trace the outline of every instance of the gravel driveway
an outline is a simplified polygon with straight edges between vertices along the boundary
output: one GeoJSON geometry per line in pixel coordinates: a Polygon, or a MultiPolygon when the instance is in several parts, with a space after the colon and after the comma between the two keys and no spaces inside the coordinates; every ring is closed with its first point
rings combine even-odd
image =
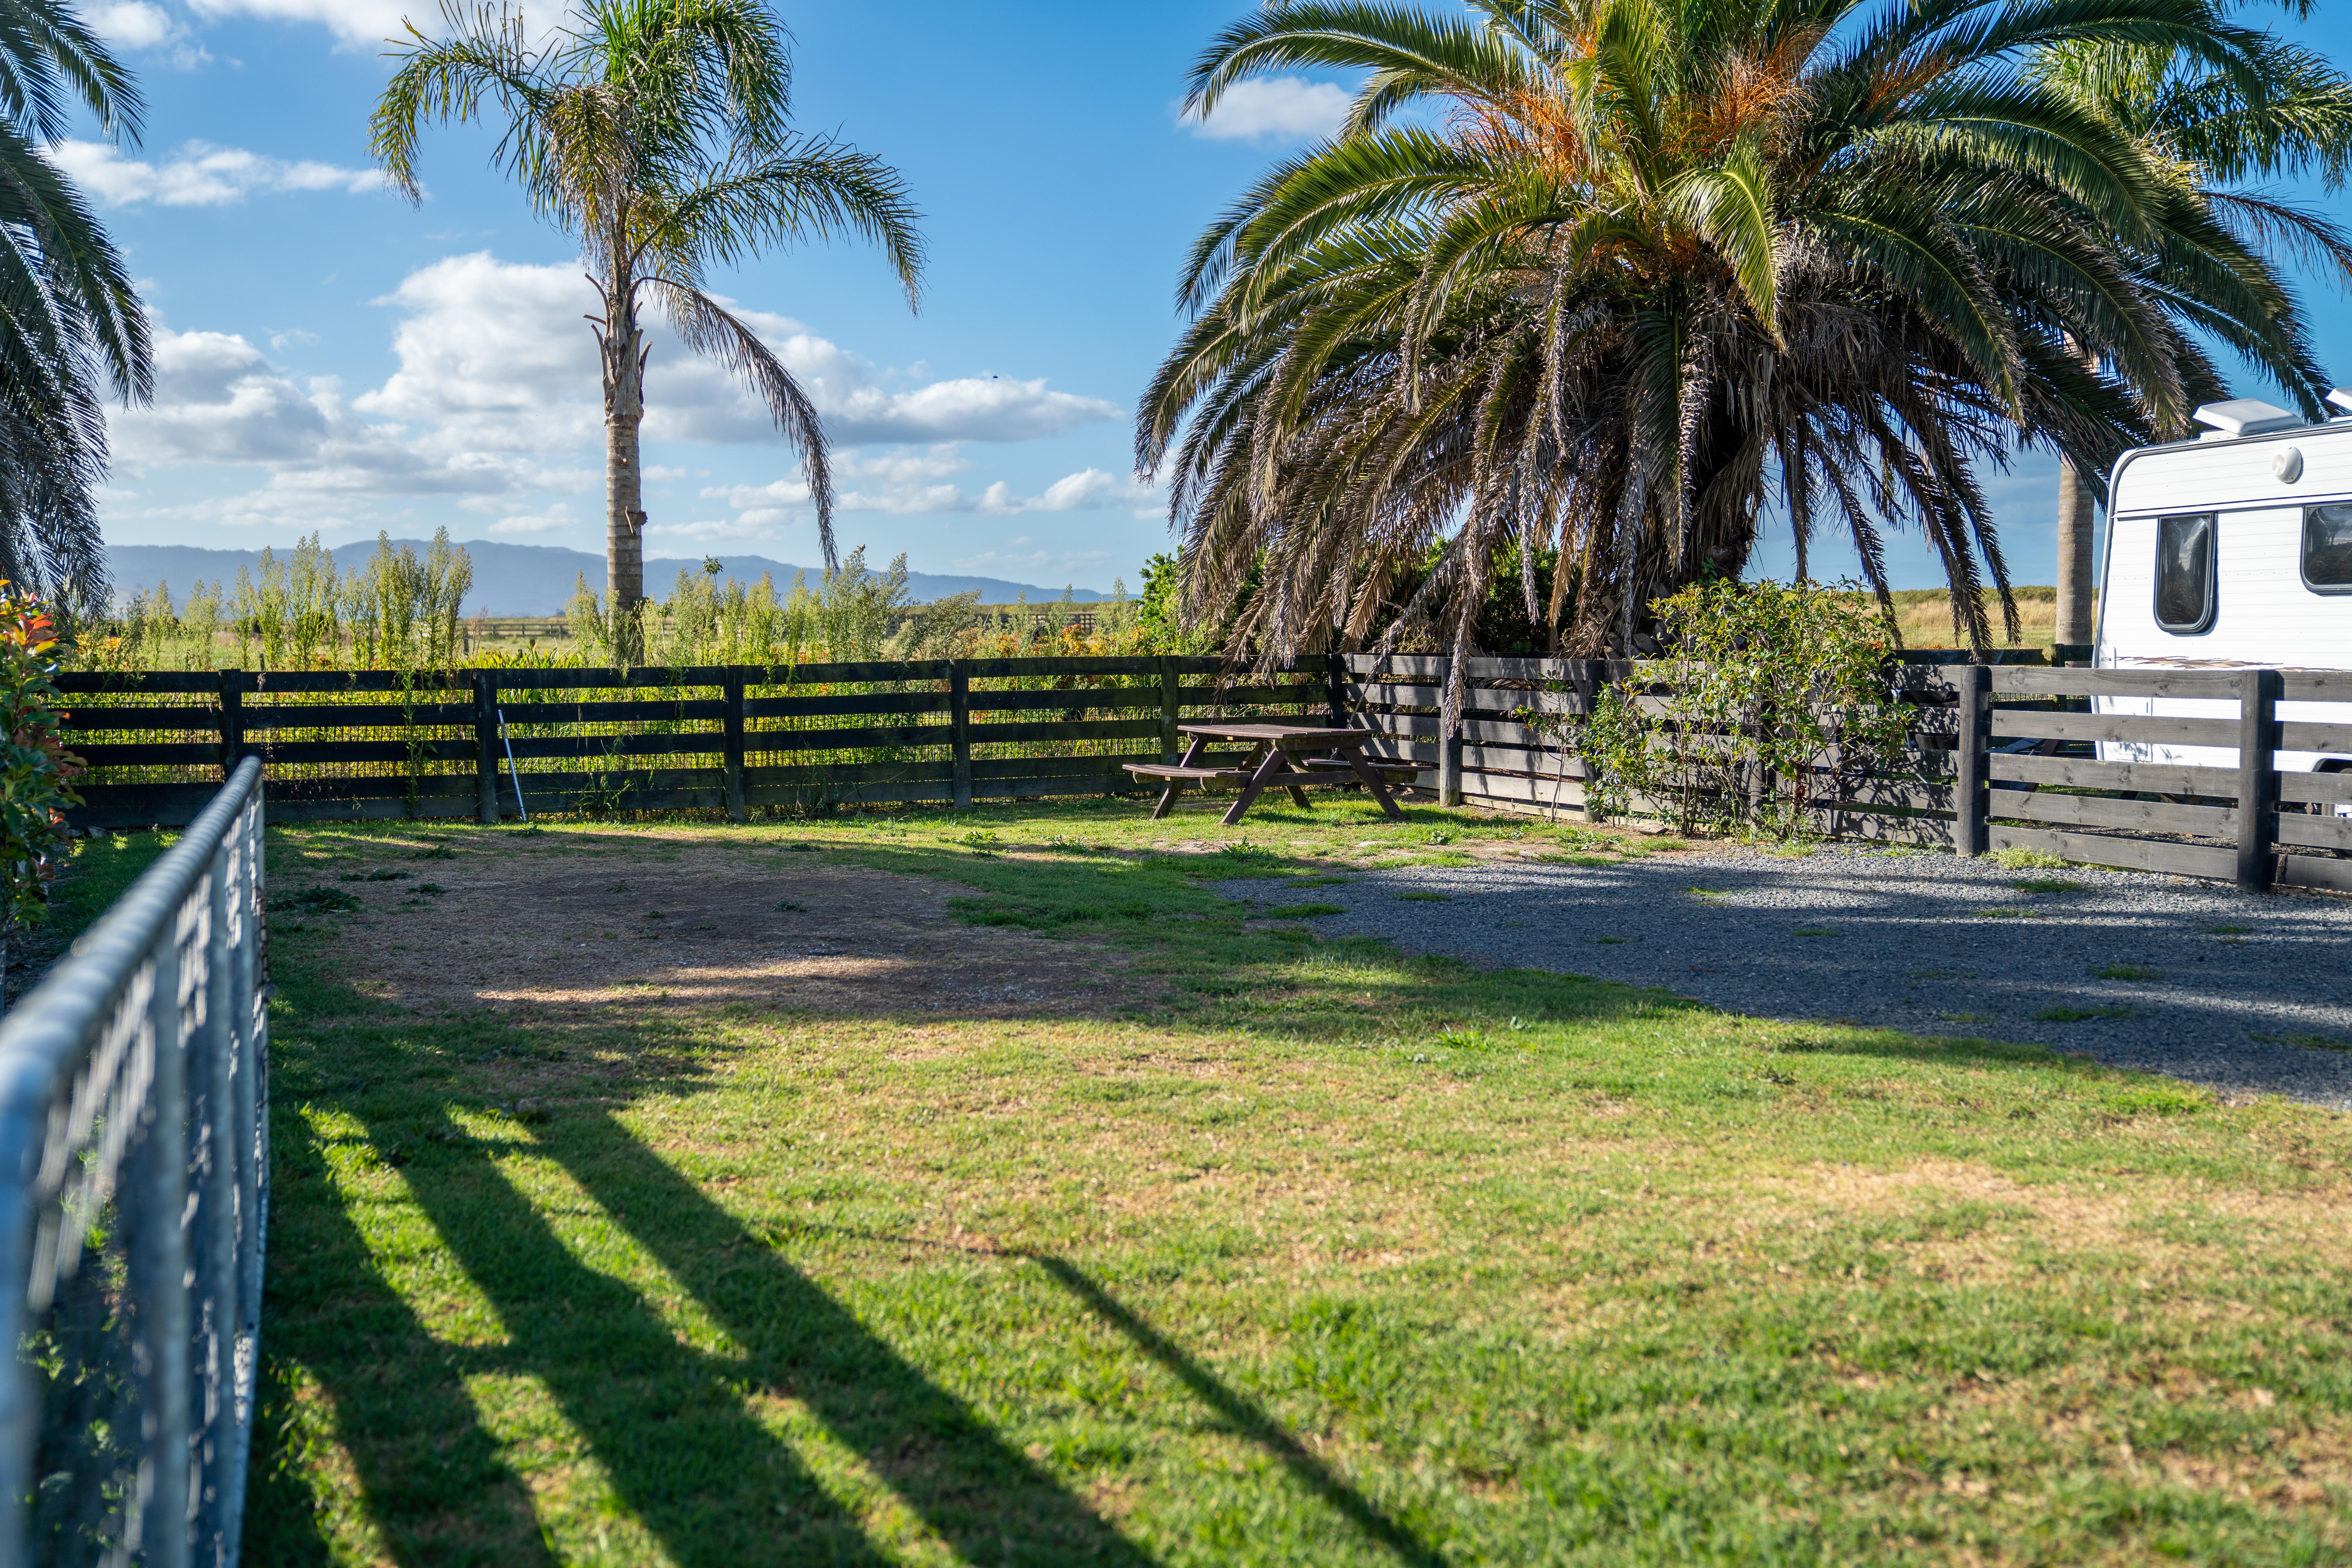
{"type": "Polygon", "coordinates": [[[1338,903],[1348,911],[1315,921],[1322,934],[1380,934],[1409,951],[1458,955],[1484,965],[1535,967],[1665,989],[1748,1016],[1836,1021],[1926,1033],[2032,1042],[2228,1089],[2269,1092],[2352,1110],[2352,900],[2286,893],[2263,897],[2156,876],[2075,868],[2021,871],[1941,854],[1826,849],[1798,858],[1729,848],[1587,868],[1539,863],[1369,870],[1339,885],[1291,889],[1262,879],[1223,883],[1226,895],[1264,904],[1338,903]]]}

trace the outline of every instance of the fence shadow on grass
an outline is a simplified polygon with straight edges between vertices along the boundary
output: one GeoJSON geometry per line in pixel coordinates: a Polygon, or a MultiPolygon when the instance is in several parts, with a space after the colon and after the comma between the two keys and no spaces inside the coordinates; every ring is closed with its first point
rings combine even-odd
{"type": "Polygon", "coordinates": [[[499,1155],[540,1153],[532,1142],[475,1139],[443,1118],[434,1151],[418,1152],[404,1168],[406,1185],[464,1274],[487,1296],[509,1338],[506,1346],[464,1353],[471,1371],[531,1379],[543,1385],[586,1443],[622,1501],[660,1541],[671,1562],[718,1568],[752,1563],[878,1564],[887,1560],[784,1444],[752,1417],[744,1398],[745,1368],[684,1343],[672,1323],[632,1286],[584,1262],[501,1169],[499,1155]]]}
{"type": "Polygon", "coordinates": [[[394,1563],[404,1568],[542,1564],[553,1562],[532,1518],[531,1498],[480,1423],[464,1380],[464,1355],[435,1337],[376,1264],[347,1209],[341,1204],[301,1202],[303,1188],[328,1181],[326,1152],[300,1119],[278,1117],[274,1176],[279,1194],[274,1215],[262,1399],[248,1492],[244,1561],[295,1568],[333,1560],[303,1468],[310,1460],[291,1424],[297,1365],[317,1380],[332,1411],[336,1439],[351,1458],[362,1507],[394,1563]]]}
{"type": "Polygon", "coordinates": [[[908,1505],[966,1562],[1087,1563],[1142,1568],[1151,1560],[1083,1501],[1065,1490],[954,1395],[932,1383],[819,1285],[795,1268],[608,1114],[569,1120],[550,1132],[545,1148],[586,1192],[633,1235],[747,1353],[743,1374],[796,1397],[845,1446],[887,1479],[908,1505]]]}

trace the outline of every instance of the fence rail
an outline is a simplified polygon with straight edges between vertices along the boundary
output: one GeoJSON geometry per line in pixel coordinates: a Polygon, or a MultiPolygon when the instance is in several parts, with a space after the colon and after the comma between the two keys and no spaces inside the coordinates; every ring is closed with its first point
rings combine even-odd
{"type": "MultiPolygon", "coordinates": [[[[1583,812],[1582,765],[1559,744],[1551,721],[1585,713],[1602,685],[1656,678],[1663,667],[1633,662],[1499,657],[1467,660],[1463,712],[1449,734],[1440,714],[1452,664],[1440,656],[1331,655],[1267,674],[1235,675],[1216,660],[1156,657],[1005,658],[737,668],[71,675],[68,743],[92,763],[78,826],[132,826],[188,821],[240,758],[264,759],[278,819],[471,816],[489,822],[509,812],[703,808],[740,819],[756,808],[875,802],[940,803],[1133,792],[1127,763],[1174,761],[1186,719],[1281,716],[1359,725],[1379,734],[1368,753],[1414,767],[1413,784],[1444,800],[1506,811],[1583,812]]],[[[2352,889],[2352,821],[2332,812],[2352,797],[2352,774],[2279,768],[2277,752],[2352,755],[2352,672],[2053,668],[2023,658],[1987,667],[1915,654],[1894,672],[1915,708],[1910,748],[1896,766],[1874,774],[1824,767],[1806,785],[1803,821],[1824,837],[2044,851],[2074,860],[2262,884],[2352,889]]]]}
{"type": "Polygon", "coordinates": [[[260,763],[241,762],[176,846],[157,861],[0,1026],[0,1332],[16,1352],[0,1380],[0,1565],[139,1563],[159,1568],[221,1567],[237,1562],[255,1394],[268,1173],[260,763]]]}

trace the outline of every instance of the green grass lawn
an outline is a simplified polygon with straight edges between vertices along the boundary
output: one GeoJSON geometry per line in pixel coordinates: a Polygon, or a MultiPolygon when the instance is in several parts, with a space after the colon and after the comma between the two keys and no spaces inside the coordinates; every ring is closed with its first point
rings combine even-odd
{"type": "Polygon", "coordinates": [[[1668,995],[1543,973],[1486,973],[1264,919],[1201,883],[1239,874],[1321,887],[1367,864],[1470,854],[1607,857],[1643,847],[1608,834],[1424,811],[1388,826],[1358,803],[1257,813],[1239,829],[1115,801],[749,826],[307,827],[272,833],[273,887],[358,889],[363,912],[281,915],[274,938],[275,1210],[247,1561],[275,1564],[755,1563],[2343,1563],[2352,1552],[2347,1123],[2336,1114],[2213,1095],[2028,1047],[1738,1019],[1668,995]],[[452,923],[406,882],[360,879],[446,847],[430,873],[454,889],[589,867],[614,877],[711,842],[732,847],[789,902],[800,867],[852,865],[956,884],[949,944],[993,926],[1083,944],[1112,1001],[1031,1017],[756,1007],[624,990],[587,1005],[401,1007],[370,984],[382,932],[425,931],[458,963],[496,963],[502,931],[452,923]]]}

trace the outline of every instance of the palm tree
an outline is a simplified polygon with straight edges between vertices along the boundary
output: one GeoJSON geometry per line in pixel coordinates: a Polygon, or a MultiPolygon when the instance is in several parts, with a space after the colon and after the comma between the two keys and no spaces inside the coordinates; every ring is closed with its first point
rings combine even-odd
{"type": "Polygon", "coordinates": [[[142,105],[129,73],[70,9],[51,0],[0,0],[0,574],[74,614],[100,614],[109,607],[109,574],[94,493],[107,473],[106,394],[142,403],[152,391],[148,326],[122,258],[72,183],[45,153],[69,135],[75,105],[88,111],[109,138],[136,142],[142,105]]]}
{"type": "Polygon", "coordinates": [[[897,172],[836,140],[789,129],[790,62],[783,28],[759,0],[605,0],[535,44],[512,7],[467,9],[446,0],[446,38],[431,39],[413,26],[373,118],[373,153],[393,179],[415,202],[419,126],[488,119],[492,103],[505,130],[493,161],[522,184],[537,213],[577,237],[604,308],[592,321],[600,351],[606,432],[608,611],[625,642],[643,592],[640,436],[648,349],[639,310],[649,294],[691,352],[714,356],[751,385],[803,464],[828,570],[835,564],[828,452],[816,408],[759,335],[706,291],[707,274],[780,244],[847,230],[881,245],[914,305],[924,256],[914,208],[897,172]]]}
{"type": "Polygon", "coordinates": [[[1195,315],[1138,411],[1138,465],[1168,470],[1194,606],[1222,609],[1255,580],[1235,630],[1272,658],[1365,632],[1391,578],[1443,545],[1390,636],[1425,630],[1464,653],[1498,550],[1517,548],[1529,606],[1576,653],[1640,646],[1642,605],[1685,583],[1742,571],[1769,504],[1790,516],[1801,574],[1819,519],[1840,521],[1883,597],[1882,524],[1919,526],[1938,552],[1970,640],[1990,639],[1979,588],[1989,575],[2015,626],[2000,542],[1977,471],[2042,441],[2095,473],[2121,445],[2179,428],[2221,382],[2190,328],[2223,337],[2315,411],[2325,388],[2292,296],[2262,258],[2131,138],[2031,74],[2035,49],[2071,42],[2158,41],[2216,70],[2252,70],[2259,41],[2193,0],[1475,0],[1444,17],[1376,0],[1276,0],[1219,37],[1196,65],[1189,107],[1201,113],[1249,75],[1310,67],[1369,72],[1338,135],[1270,172],[1196,243],[1179,299],[1195,315]],[[1534,604],[1534,554],[1558,549],[1550,605],[1534,604]]]}
{"type": "MultiPolygon", "coordinates": [[[[2331,192],[2340,188],[2352,160],[2352,78],[2311,50],[2267,37],[2253,48],[2259,65],[2252,79],[2183,58],[2170,46],[2134,41],[2053,46],[2042,50],[2033,68],[2046,85],[2141,142],[2149,156],[2195,189],[2218,217],[2252,243],[2286,250],[2322,271],[2352,279],[2352,246],[2338,225],[2244,184],[2316,172],[2331,192]]],[[[2102,483],[2060,458],[2055,642],[2080,647],[2093,641],[2093,510],[2102,483]]],[[[2307,15],[2308,3],[2285,7],[2307,15]]]]}

